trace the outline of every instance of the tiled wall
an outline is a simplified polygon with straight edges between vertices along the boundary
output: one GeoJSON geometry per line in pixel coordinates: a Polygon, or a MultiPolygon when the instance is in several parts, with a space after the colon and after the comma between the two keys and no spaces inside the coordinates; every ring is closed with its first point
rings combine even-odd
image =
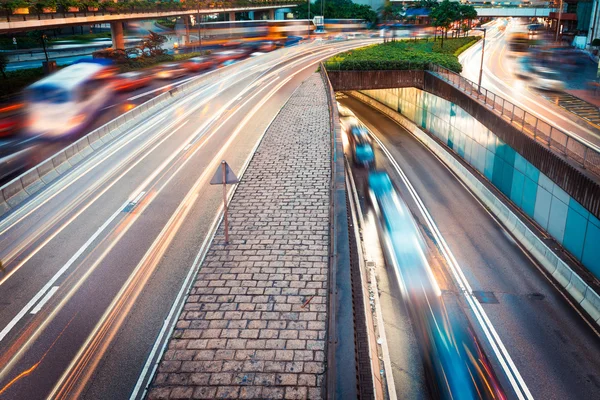
{"type": "Polygon", "coordinates": [[[398,111],[418,125],[435,135],[451,149],[484,175],[490,181],[588,268],[596,277],[600,278],[600,220],[590,213],[519,154],[466,112],[451,102],[415,88],[367,90],[361,92],[398,111]]]}

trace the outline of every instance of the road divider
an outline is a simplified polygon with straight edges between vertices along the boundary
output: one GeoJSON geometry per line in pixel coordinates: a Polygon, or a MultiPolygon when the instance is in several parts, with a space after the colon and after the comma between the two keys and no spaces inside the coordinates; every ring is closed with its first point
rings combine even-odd
{"type": "Polygon", "coordinates": [[[514,237],[522,248],[529,252],[546,273],[552,276],[569,296],[571,301],[581,307],[594,323],[596,329],[600,324],[600,295],[589,285],[538,236],[512,210],[485,185],[479,177],[474,174],[466,167],[449,151],[428,134],[419,128],[414,123],[397,112],[361,93],[353,91],[350,95],[386,115],[407,130],[436,155],[514,237]]]}

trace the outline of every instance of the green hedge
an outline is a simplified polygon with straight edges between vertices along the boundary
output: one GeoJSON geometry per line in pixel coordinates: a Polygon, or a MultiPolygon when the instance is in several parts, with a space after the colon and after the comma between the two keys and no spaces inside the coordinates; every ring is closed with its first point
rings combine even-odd
{"type": "Polygon", "coordinates": [[[342,53],[329,59],[326,64],[328,69],[333,70],[385,70],[389,69],[406,70],[425,70],[430,63],[438,64],[446,68],[459,73],[462,71],[462,67],[455,53],[463,51],[480,38],[474,37],[446,39],[442,48],[440,40],[434,41],[426,39],[414,41],[410,40],[389,42],[370,46],[342,53]]]}
{"type": "Polygon", "coordinates": [[[44,76],[43,68],[39,67],[39,68],[26,69],[6,72],[6,80],[0,74],[0,98],[16,93],[20,91],[34,82],[40,79],[44,76]]]}

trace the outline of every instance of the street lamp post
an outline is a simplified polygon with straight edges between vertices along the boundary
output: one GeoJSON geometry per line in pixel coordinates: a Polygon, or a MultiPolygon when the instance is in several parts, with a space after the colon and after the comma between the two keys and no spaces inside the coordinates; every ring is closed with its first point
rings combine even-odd
{"type": "Polygon", "coordinates": [[[480,67],[478,85],[478,91],[480,92],[481,91],[481,87],[483,68],[484,58],[485,46],[486,32],[487,28],[475,28],[475,30],[478,30],[483,31],[484,35],[483,34],[482,50],[480,67]]]}
{"type": "Polygon", "coordinates": [[[559,7],[559,12],[557,21],[556,34],[555,41],[558,41],[560,26],[562,14],[563,4],[563,0],[560,0],[559,7]]]}
{"type": "Polygon", "coordinates": [[[307,0],[308,4],[307,24],[308,31],[307,34],[307,39],[310,39],[310,6],[311,0],[307,0]]]}
{"type": "Polygon", "coordinates": [[[198,10],[197,17],[198,31],[199,47],[199,51],[201,51],[202,42],[201,41],[201,22],[200,17],[201,19],[200,8],[200,1],[198,1],[198,10]]]}

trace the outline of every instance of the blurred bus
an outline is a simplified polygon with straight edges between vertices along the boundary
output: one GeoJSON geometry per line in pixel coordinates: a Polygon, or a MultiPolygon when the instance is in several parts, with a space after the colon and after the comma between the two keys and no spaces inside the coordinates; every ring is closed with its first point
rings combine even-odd
{"type": "Polygon", "coordinates": [[[26,120],[25,135],[47,139],[57,139],[67,136],[79,134],[88,126],[94,117],[105,107],[112,97],[113,91],[111,79],[114,75],[113,69],[106,64],[89,61],[85,61],[66,67],[55,73],[38,81],[27,88],[25,92],[26,106],[26,120]]]}
{"type": "Polygon", "coordinates": [[[527,52],[531,44],[531,40],[528,33],[520,32],[513,32],[507,35],[508,50],[512,53],[522,53],[527,52]]]}

